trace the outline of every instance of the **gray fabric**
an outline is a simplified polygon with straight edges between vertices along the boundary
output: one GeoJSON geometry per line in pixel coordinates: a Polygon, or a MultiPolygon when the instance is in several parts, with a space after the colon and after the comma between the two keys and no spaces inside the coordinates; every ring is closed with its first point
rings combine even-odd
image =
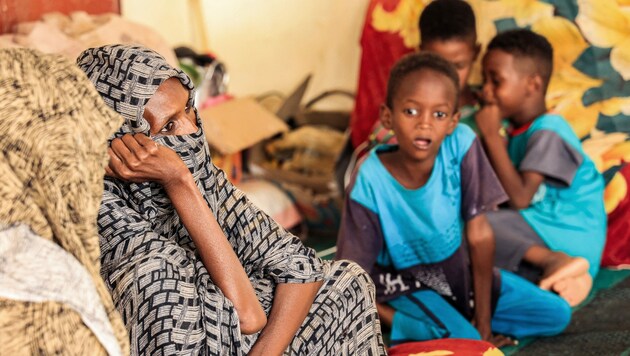
{"type": "MultiPolygon", "coordinates": [[[[107,178],[98,220],[102,254],[102,274],[112,292],[114,302],[122,315],[130,334],[133,354],[227,354],[241,355],[248,352],[258,335],[241,336],[237,316],[232,304],[214,284],[198,256],[192,240],[163,189],[155,183],[130,183],[107,178]]],[[[232,246],[252,283],[264,310],[268,313],[271,309],[275,287],[279,283],[303,283],[325,280],[304,323],[286,353],[295,353],[306,349],[311,354],[357,353],[361,350],[377,354],[385,353],[375,307],[373,287],[363,271],[354,264],[340,262],[330,265],[317,258],[314,251],[308,248],[257,208],[227,180],[225,174],[211,163],[208,146],[197,115],[198,132],[188,135],[155,137],[155,141],[176,151],[188,167],[205,199],[232,246]]],[[[149,125],[142,116],[144,106],[162,82],[171,77],[177,77],[187,89],[192,90],[190,79],[178,69],[170,67],[160,55],[146,48],[116,45],[86,50],[77,61],[86,72],[108,104],[124,115],[126,122],[116,135],[128,132],[148,132],[149,125]]]]}
{"type": "Polygon", "coordinates": [[[463,219],[467,221],[480,214],[496,210],[498,205],[509,199],[496,175],[478,139],[476,138],[467,152],[461,163],[461,210],[463,219]]]}
{"type": "Polygon", "coordinates": [[[28,226],[22,224],[15,226],[6,226],[0,222],[0,282],[0,297],[16,300],[40,303],[51,301],[63,303],[75,310],[98,339],[110,356],[124,355],[117,340],[106,312],[102,304],[90,275],[83,265],[71,254],[58,245],[33,233],[28,226]]]}
{"type": "Polygon", "coordinates": [[[554,132],[549,130],[540,130],[532,134],[528,140],[526,153],[518,168],[520,172],[527,171],[532,171],[537,172],[545,176],[547,182],[554,185],[566,187],[570,186],[573,179],[584,158],[580,153],[554,132]]]}
{"type": "Polygon", "coordinates": [[[535,283],[538,282],[541,275],[541,270],[524,261],[523,257],[526,251],[531,247],[535,245],[546,247],[545,243],[524,219],[518,211],[509,209],[503,209],[493,212],[489,212],[486,216],[493,230],[496,244],[495,251],[495,266],[517,274],[535,283]]]}

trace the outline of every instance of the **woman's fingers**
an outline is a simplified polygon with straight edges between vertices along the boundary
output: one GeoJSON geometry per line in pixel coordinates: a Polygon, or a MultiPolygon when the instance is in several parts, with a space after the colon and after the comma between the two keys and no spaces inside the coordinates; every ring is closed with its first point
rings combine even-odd
{"type": "Polygon", "coordinates": [[[106,172],[108,171],[112,174],[107,174],[116,178],[121,178],[125,179],[128,177],[124,177],[123,171],[125,171],[125,164],[111,147],[108,150],[109,158],[109,162],[106,168],[106,172]]]}
{"type": "Polygon", "coordinates": [[[139,133],[133,136],[133,137],[139,145],[141,145],[146,149],[158,148],[158,144],[149,137],[143,134],[139,133]]]}
{"type": "Polygon", "coordinates": [[[135,136],[129,134],[125,134],[121,139],[131,153],[135,155],[137,159],[142,160],[146,158],[148,154],[142,145],[136,140],[135,136]]]}
{"type": "Polygon", "coordinates": [[[125,143],[120,137],[116,139],[112,140],[110,147],[116,156],[126,165],[130,167],[135,164],[136,159],[135,154],[132,153],[125,143]]]}

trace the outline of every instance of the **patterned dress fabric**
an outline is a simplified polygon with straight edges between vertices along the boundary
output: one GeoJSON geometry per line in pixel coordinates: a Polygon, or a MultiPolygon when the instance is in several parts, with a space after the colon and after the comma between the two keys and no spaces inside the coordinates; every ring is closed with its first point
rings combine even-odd
{"type": "MultiPolygon", "coordinates": [[[[165,192],[158,184],[150,182],[138,184],[106,178],[104,195],[98,219],[102,253],[102,275],[111,291],[117,308],[121,313],[130,335],[132,355],[201,354],[243,355],[247,353],[258,335],[245,336],[240,334],[237,315],[232,304],[214,284],[199,257],[192,241],[165,192]]],[[[245,269],[267,314],[271,307],[275,288],[278,283],[305,283],[323,280],[324,284],[319,291],[307,317],[285,353],[302,355],[325,354],[376,355],[385,353],[374,301],[374,286],[365,272],[353,262],[341,261],[330,264],[319,259],[294,236],[287,232],[253,204],[227,180],[225,174],[212,164],[200,120],[197,115],[198,132],[189,135],[153,137],[155,141],[176,151],[189,168],[199,188],[245,269]]],[[[183,72],[168,65],[160,55],[145,48],[114,45],[86,50],[78,59],[78,64],[87,74],[107,103],[124,117],[125,122],[115,136],[130,132],[149,134],[148,122],[142,117],[144,107],[161,83],[176,76],[192,94],[192,82],[183,72]]]]}
{"type": "Polygon", "coordinates": [[[78,355],[128,355],[129,346],[128,335],[100,273],[98,232],[95,224],[103,190],[103,173],[107,158],[107,139],[121,123],[119,115],[105,105],[93,86],[73,63],[59,56],[47,55],[28,49],[0,49],[0,335],[1,353],[6,355],[49,354],[78,355]]]}

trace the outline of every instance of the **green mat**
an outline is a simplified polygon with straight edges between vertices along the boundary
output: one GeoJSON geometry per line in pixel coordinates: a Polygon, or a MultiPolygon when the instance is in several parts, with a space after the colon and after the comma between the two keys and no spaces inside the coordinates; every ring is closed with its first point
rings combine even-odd
{"type": "Polygon", "coordinates": [[[594,287],[586,301],[575,309],[570,325],[561,335],[547,338],[519,340],[519,346],[503,348],[502,351],[507,355],[613,355],[630,355],[630,277],[630,270],[617,271],[602,269],[594,281],[594,287]]]}

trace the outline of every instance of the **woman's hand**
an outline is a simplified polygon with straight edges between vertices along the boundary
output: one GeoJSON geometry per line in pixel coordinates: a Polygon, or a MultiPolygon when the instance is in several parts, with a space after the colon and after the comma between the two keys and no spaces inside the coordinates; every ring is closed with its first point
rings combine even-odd
{"type": "Polygon", "coordinates": [[[154,181],[167,188],[173,183],[180,180],[184,176],[189,173],[188,169],[177,153],[169,148],[158,144],[143,134],[126,134],[120,138],[117,138],[112,141],[108,151],[110,158],[109,164],[106,168],[106,175],[119,179],[137,183],[149,181],[154,181]]]}

